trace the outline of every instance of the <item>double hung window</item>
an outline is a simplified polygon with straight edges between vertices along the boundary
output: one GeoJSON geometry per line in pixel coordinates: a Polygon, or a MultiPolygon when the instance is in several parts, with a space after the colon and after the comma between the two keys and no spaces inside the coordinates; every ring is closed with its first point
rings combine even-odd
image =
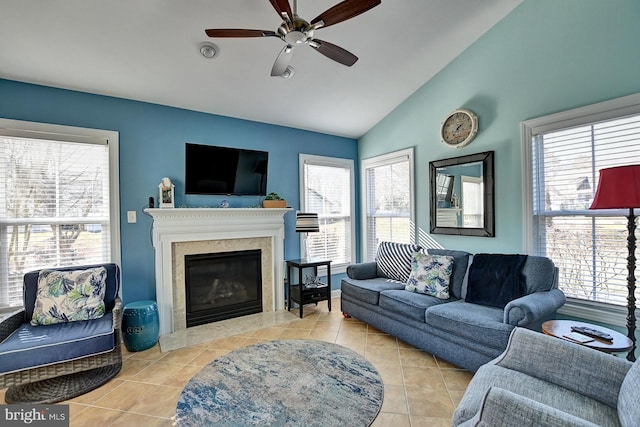
{"type": "Polygon", "coordinates": [[[627,210],[588,210],[598,185],[599,169],[640,163],[640,96],[632,96],[533,120],[523,123],[524,164],[525,174],[525,242],[531,253],[550,257],[560,269],[559,287],[572,302],[575,315],[602,321],[616,321],[606,315],[589,315],[588,311],[614,312],[626,305],[627,289],[627,210]]]}
{"type": "Polygon", "coordinates": [[[24,273],[35,269],[119,261],[119,243],[117,222],[117,133],[101,131],[5,120],[0,120],[0,308],[20,306],[22,302],[22,280],[24,273]]]}
{"type": "Polygon", "coordinates": [[[347,265],[355,261],[355,225],[353,219],[355,212],[354,179],[354,160],[310,155],[300,154],[301,212],[318,213],[320,227],[320,231],[311,233],[301,233],[301,252],[304,257],[327,259],[332,261],[332,273],[344,272],[347,265]]]}
{"type": "Polygon", "coordinates": [[[413,165],[413,148],[411,148],[364,160],[362,164],[363,176],[363,193],[365,197],[365,249],[364,260],[373,261],[375,257],[378,244],[383,241],[391,241],[401,243],[413,243],[415,239],[414,216],[413,165]]]}

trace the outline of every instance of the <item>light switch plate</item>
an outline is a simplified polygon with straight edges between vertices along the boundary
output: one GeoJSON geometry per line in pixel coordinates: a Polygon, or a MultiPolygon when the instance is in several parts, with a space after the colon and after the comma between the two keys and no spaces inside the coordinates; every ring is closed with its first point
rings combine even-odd
{"type": "Polygon", "coordinates": [[[136,211],[128,211],[127,214],[127,222],[130,223],[136,223],[137,221],[136,211]]]}

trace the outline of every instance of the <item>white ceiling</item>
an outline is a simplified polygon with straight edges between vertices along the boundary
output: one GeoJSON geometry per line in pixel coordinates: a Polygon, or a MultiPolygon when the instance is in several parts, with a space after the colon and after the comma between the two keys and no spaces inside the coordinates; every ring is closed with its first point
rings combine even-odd
{"type": "MultiPolygon", "coordinates": [[[[208,39],[203,30],[210,28],[237,28],[275,30],[281,22],[268,0],[119,0],[99,1],[77,0],[0,0],[0,78],[15,80],[142,101],[355,138],[360,137],[519,4],[521,0],[382,0],[382,4],[359,16],[316,32],[315,36],[344,48],[360,58],[353,67],[344,67],[306,46],[296,47],[291,65],[295,68],[295,76],[288,80],[270,77],[270,70],[284,43],[276,37],[232,39],[208,39]],[[220,47],[219,56],[209,61],[199,54],[200,44],[210,40],[220,47]]],[[[309,21],[340,0],[298,0],[298,15],[309,21]]]]}

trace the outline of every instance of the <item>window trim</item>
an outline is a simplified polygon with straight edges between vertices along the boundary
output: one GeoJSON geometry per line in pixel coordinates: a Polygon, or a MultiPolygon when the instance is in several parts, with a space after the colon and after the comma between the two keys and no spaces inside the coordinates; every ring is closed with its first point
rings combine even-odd
{"type": "MultiPolygon", "coordinates": [[[[538,134],[566,128],[581,126],[596,122],[609,120],[625,116],[640,114],[640,93],[631,95],[528,120],[521,122],[520,127],[521,138],[522,202],[523,253],[532,253],[534,245],[533,232],[533,183],[532,158],[532,138],[538,134]]],[[[559,314],[600,322],[617,325],[625,325],[627,310],[625,306],[620,306],[604,303],[568,298],[566,305],[558,310],[559,314]]]]}
{"type": "Polygon", "coordinates": [[[368,158],[361,161],[361,169],[360,176],[362,200],[361,213],[361,218],[362,248],[361,252],[362,260],[368,259],[368,254],[367,213],[367,207],[369,206],[370,196],[368,191],[366,175],[368,169],[387,165],[397,163],[406,159],[409,163],[410,186],[409,190],[410,200],[410,222],[413,226],[412,243],[417,241],[415,221],[416,216],[415,211],[415,185],[414,156],[415,146],[404,149],[368,158]]]}
{"type": "MultiPolygon", "coordinates": [[[[352,214],[352,220],[355,216],[355,161],[352,159],[315,155],[300,153],[299,158],[300,206],[300,211],[305,213],[306,209],[305,200],[305,190],[306,186],[304,170],[305,164],[310,164],[322,166],[346,168],[350,173],[350,210],[352,214]]],[[[332,275],[345,273],[348,265],[356,262],[356,228],[355,221],[350,221],[351,246],[350,250],[351,254],[351,262],[340,264],[332,264],[331,269],[332,275]]],[[[306,257],[307,253],[303,253],[304,239],[304,233],[299,233],[300,249],[300,253],[301,257],[306,257]]],[[[326,267],[318,267],[318,275],[326,275],[326,267]]]]}
{"type": "Polygon", "coordinates": [[[120,198],[119,183],[119,133],[115,131],[33,122],[0,118],[0,131],[3,135],[29,138],[82,143],[106,144],[109,148],[109,174],[110,210],[109,215],[110,224],[111,262],[121,265],[120,224],[120,207],[119,202],[120,198]]]}

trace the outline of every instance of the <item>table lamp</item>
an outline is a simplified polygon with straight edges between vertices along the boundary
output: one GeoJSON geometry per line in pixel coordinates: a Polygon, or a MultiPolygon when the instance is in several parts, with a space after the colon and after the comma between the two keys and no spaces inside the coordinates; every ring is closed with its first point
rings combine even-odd
{"type": "Polygon", "coordinates": [[[632,347],[627,356],[627,360],[635,362],[636,337],[635,339],[636,319],[635,315],[636,305],[635,293],[636,285],[635,273],[636,259],[635,254],[636,244],[635,229],[636,229],[634,208],[640,207],[640,165],[623,166],[601,169],[599,181],[595,197],[589,209],[629,209],[628,216],[628,235],[627,240],[628,252],[627,265],[628,269],[627,286],[628,291],[627,304],[628,313],[627,320],[628,337],[632,340],[632,347]]]}
{"type": "MultiPolygon", "coordinates": [[[[319,232],[319,219],[317,213],[307,213],[297,212],[296,215],[296,232],[300,233],[319,232]]],[[[308,257],[308,234],[305,234],[304,243],[305,253],[305,257],[309,258],[308,257]]]]}

